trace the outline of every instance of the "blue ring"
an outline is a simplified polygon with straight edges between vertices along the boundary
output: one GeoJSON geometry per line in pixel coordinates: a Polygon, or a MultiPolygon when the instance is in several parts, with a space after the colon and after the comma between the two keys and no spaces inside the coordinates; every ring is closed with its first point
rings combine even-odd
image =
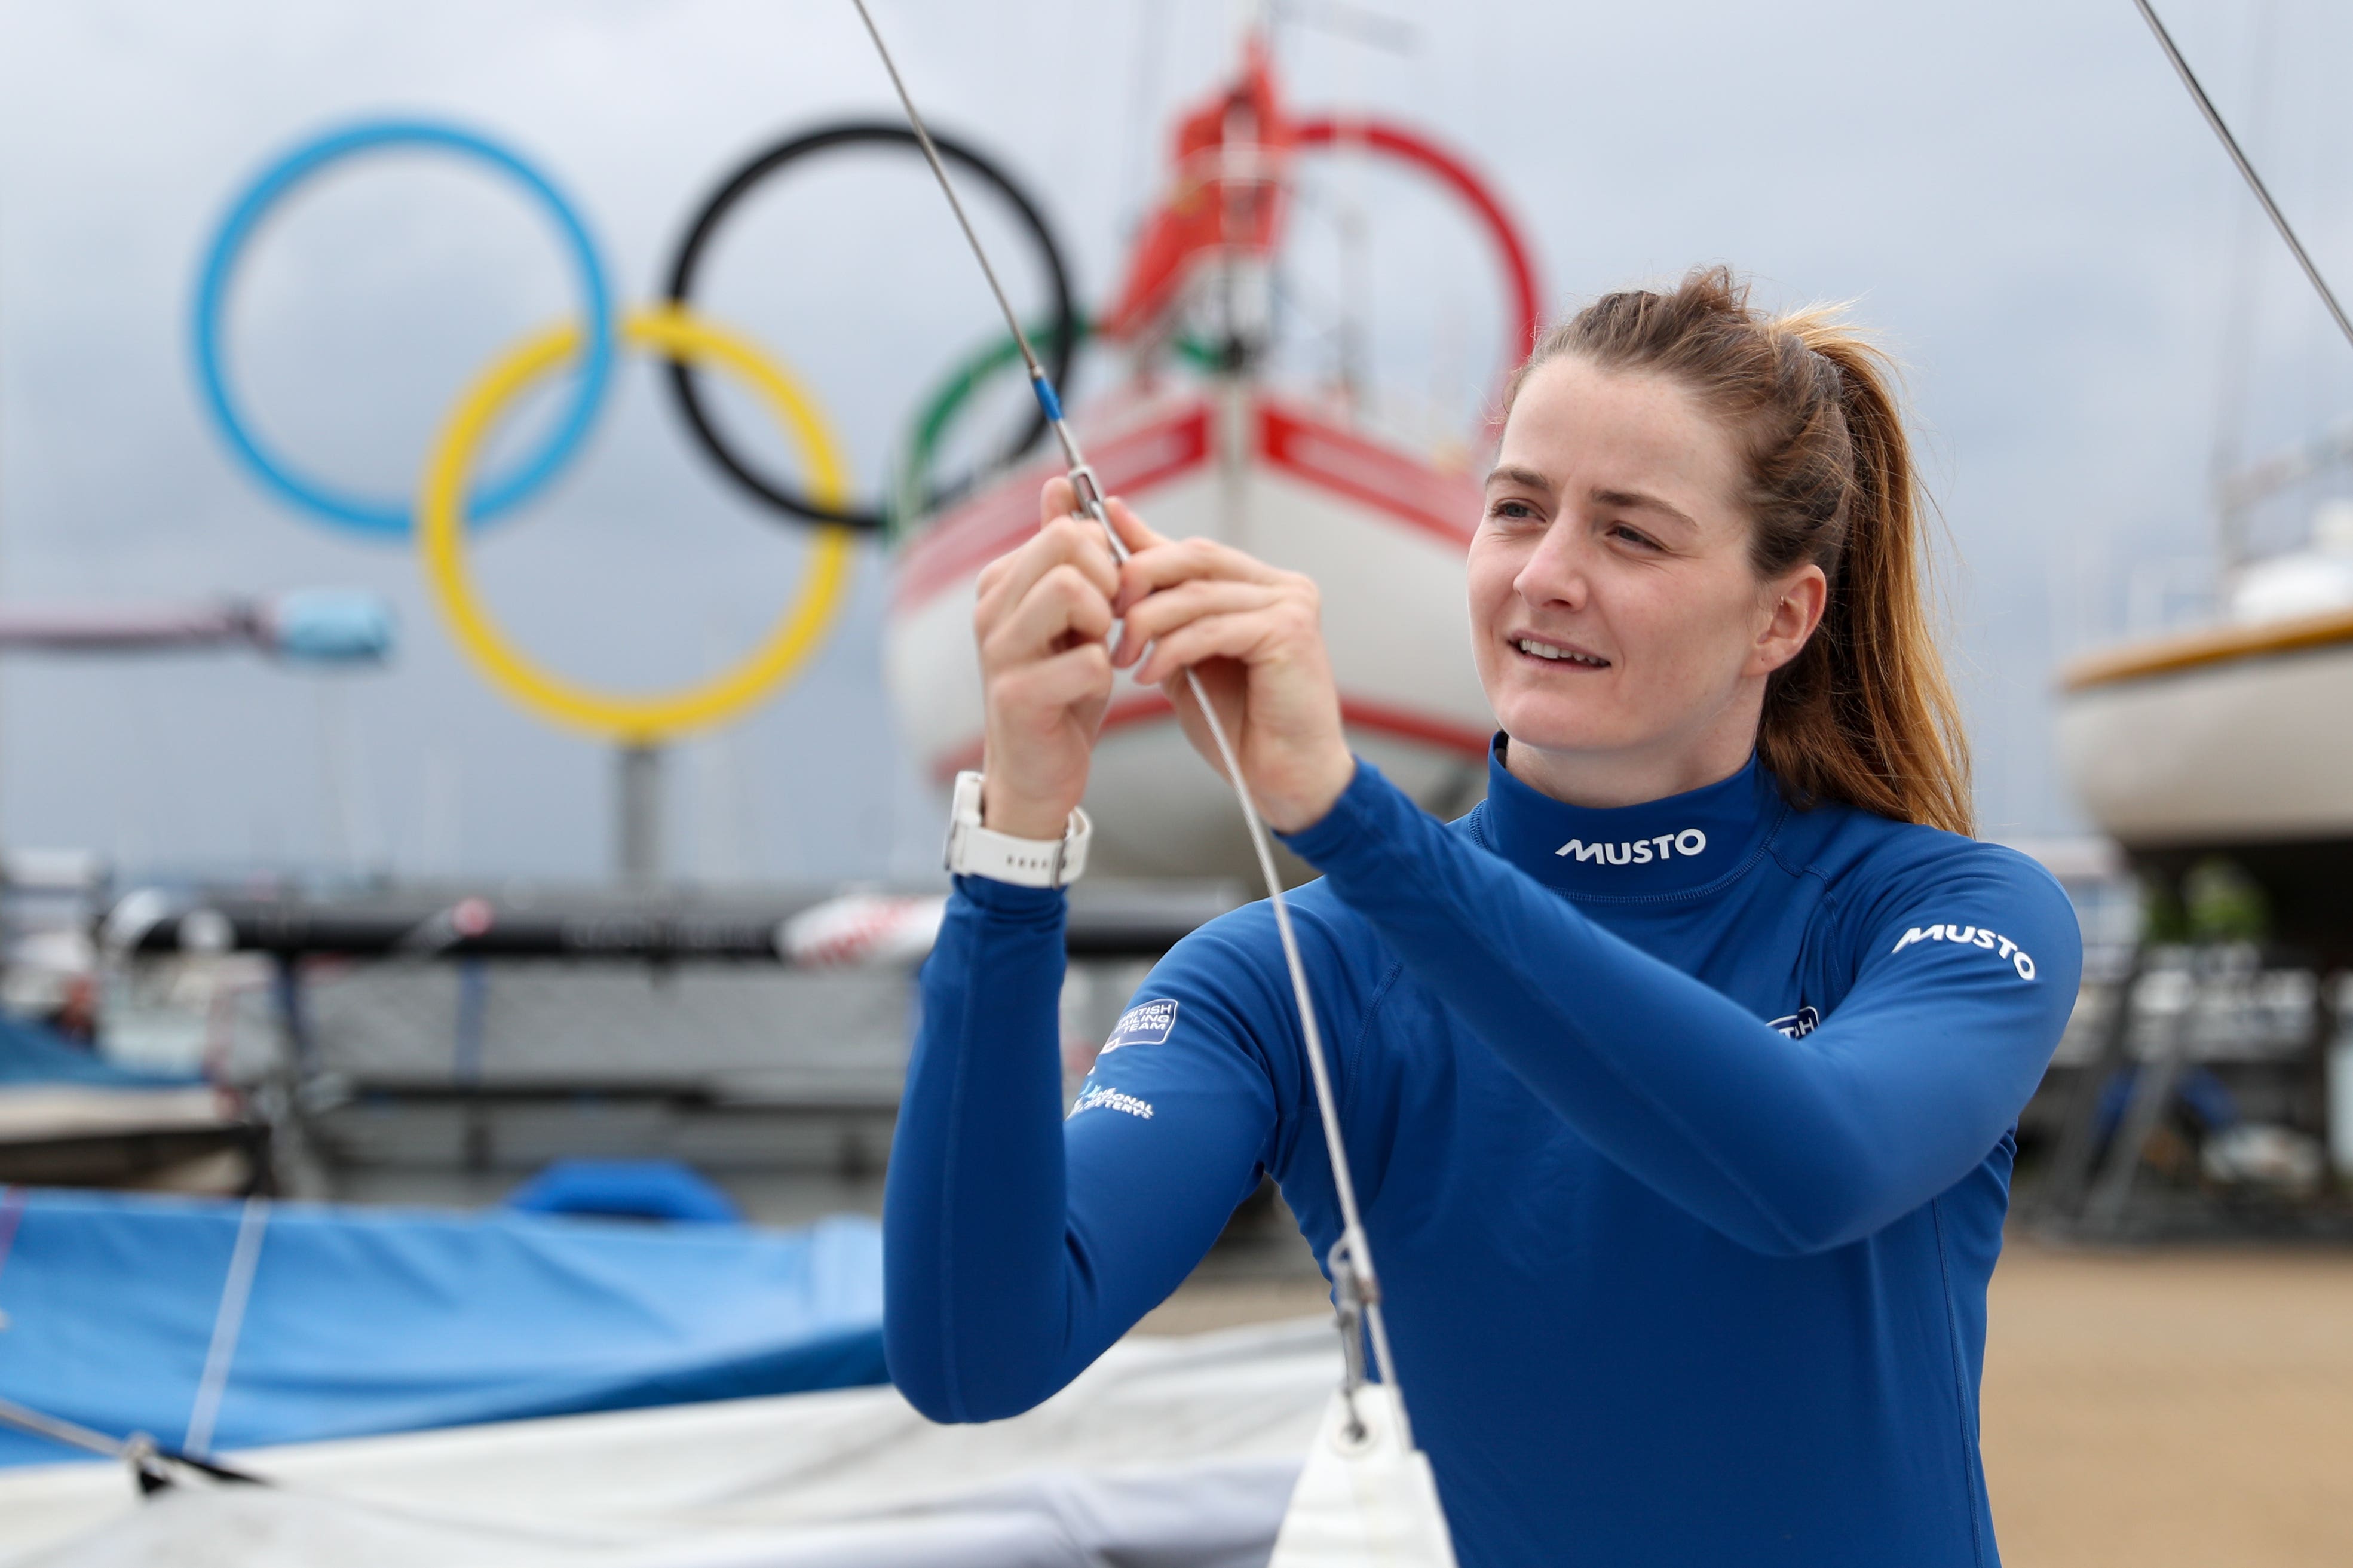
{"type": "Polygon", "coordinates": [[[194,310],[194,353],[204,402],[235,453],[266,486],[290,503],[345,527],[378,536],[405,537],[410,532],[414,500],[385,501],[339,489],[269,453],[250,430],[224,374],[220,348],[220,322],[235,264],[270,207],[307,178],[348,155],[387,146],[419,146],[467,154],[511,175],[538,200],[554,219],[573,258],[589,328],[586,358],[568,410],[556,428],[510,473],[485,482],[470,506],[469,520],[479,522],[514,507],[554,476],[592,426],[609,379],[614,357],[612,312],[605,270],[584,223],[552,183],[516,154],[479,134],[452,125],[423,121],[365,121],[321,135],[288,153],[259,176],[232,206],[206,253],[194,310]]]}

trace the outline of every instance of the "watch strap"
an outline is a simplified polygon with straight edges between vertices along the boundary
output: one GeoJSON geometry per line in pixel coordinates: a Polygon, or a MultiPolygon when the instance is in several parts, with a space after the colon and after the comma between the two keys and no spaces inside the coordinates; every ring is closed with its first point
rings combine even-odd
{"type": "Polygon", "coordinates": [[[956,776],[944,857],[945,868],[954,875],[976,876],[1013,885],[1046,889],[1063,887],[1077,879],[1084,870],[1092,826],[1083,809],[1072,809],[1064,837],[1054,840],[1025,839],[989,829],[981,823],[982,773],[966,770],[956,776]]]}

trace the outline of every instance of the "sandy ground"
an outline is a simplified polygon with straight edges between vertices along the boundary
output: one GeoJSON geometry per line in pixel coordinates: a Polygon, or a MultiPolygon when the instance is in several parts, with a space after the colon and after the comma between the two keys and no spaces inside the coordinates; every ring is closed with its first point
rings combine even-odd
{"type": "Polygon", "coordinates": [[[2010,1568],[2299,1568],[2353,1563],[2353,1252],[2213,1251],[2061,1253],[2015,1245],[1996,1272],[1990,1310],[1982,1439],[1997,1528],[2010,1568]]]}
{"type": "MultiPolygon", "coordinates": [[[[2353,1563],[2353,1251],[2237,1251],[2062,1252],[2014,1241],[1995,1278],[1984,1394],[1984,1452],[2003,1560],[2011,1568],[2313,1568],[2353,1563]]],[[[1320,1279],[1292,1275],[1196,1279],[1143,1324],[1143,1332],[1185,1332],[1325,1310],[1320,1279]]]]}

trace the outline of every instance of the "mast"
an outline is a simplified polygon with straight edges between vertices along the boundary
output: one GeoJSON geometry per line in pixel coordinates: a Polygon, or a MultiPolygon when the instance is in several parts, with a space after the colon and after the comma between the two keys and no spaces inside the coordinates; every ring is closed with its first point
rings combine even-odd
{"type": "MultiPolygon", "coordinates": [[[[2240,205],[2231,259],[2217,378],[2218,392],[2209,477],[2215,514],[2218,590],[2226,593],[2247,562],[2250,552],[2250,514],[2253,500],[2242,483],[2244,424],[2255,336],[2263,316],[2257,250],[2263,224],[2259,205],[2240,205]]],[[[2263,0],[2250,22],[2251,139],[2261,146],[2269,120],[2276,57],[2278,0],[2263,0]]]]}

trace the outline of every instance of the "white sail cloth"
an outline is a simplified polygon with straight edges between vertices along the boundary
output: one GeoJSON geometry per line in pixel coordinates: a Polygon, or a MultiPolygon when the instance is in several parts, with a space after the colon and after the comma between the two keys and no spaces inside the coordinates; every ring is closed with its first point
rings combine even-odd
{"type": "MultiPolygon", "coordinates": [[[[1266,1562],[1340,1368],[1328,1318],[1180,1339],[1131,1338],[1039,1408],[1008,1421],[960,1428],[932,1426],[884,1387],[587,1415],[248,1451],[228,1458],[280,1485],[266,1488],[191,1485],[141,1502],[121,1468],[100,1463],[19,1469],[0,1475],[0,1565],[90,1568],[309,1568],[429,1563],[435,1568],[1256,1568],[1266,1562]]],[[[1443,1563],[1445,1558],[1367,1558],[1350,1563],[1443,1563]]]]}
{"type": "Polygon", "coordinates": [[[1366,1384],[1352,1396],[1335,1392],[1296,1485],[1268,1568],[1455,1568],[1456,1562],[1428,1458],[1409,1443],[1401,1401],[1394,1388],[1366,1384]]]}

